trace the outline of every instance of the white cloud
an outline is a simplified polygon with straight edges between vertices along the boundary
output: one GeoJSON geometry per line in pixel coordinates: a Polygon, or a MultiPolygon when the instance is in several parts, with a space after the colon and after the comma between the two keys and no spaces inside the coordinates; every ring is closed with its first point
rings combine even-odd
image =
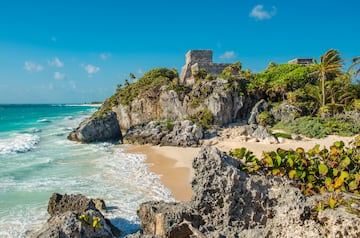
{"type": "Polygon", "coordinates": [[[100,57],[102,60],[106,60],[110,58],[111,56],[111,54],[109,53],[102,53],[101,55],[100,53],[100,57]]]}
{"type": "Polygon", "coordinates": [[[143,74],[143,70],[140,68],[139,69],[138,68],[136,72],[138,73],[136,74],[142,75],[143,74]]]}
{"type": "Polygon", "coordinates": [[[64,66],[64,63],[57,57],[53,58],[52,60],[48,61],[49,65],[60,68],[64,66]]]}
{"type": "Polygon", "coordinates": [[[219,59],[223,59],[223,60],[235,58],[235,52],[233,51],[227,51],[219,57],[221,58],[219,59]]]}
{"type": "Polygon", "coordinates": [[[92,76],[100,71],[100,67],[98,67],[93,65],[87,64],[89,65],[83,65],[83,67],[88,74],[89,77],[93,77],[92,76]]]}
{"type": "Polygon", "coordinates": [[[54,72],[54,76],[53,74],[54,79],[59,80],[63,80],[65,78],[65,74],[64,74],[60,72],[54,72]]]}
{"type": "Polygon", "coordinates": [[[249,15],[249,16],[254,18],[258,20],[261,20],[270,19],[274,16],[276,15],[277,11],[276,7],[273,6],[271,10],[272,11],[265,10],[263,5],[256,5],[252,10],[249,15]]]}
{"type": "Polygon", "coordinates": [[[24,69],[29,72],[39,72],[43,70],[45,68],[42,65],[35,63],[31,61],[25,61],[24,65],[24,69]]]}

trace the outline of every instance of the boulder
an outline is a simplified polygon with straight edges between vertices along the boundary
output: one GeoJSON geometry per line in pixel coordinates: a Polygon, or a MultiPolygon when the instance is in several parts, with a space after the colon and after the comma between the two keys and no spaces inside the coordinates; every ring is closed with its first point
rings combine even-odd
{"type": "Polygon", "coordinates": [[[94,116],[84,121],[73,131],[68,135],[68,139],[71,140],[83,142],[87,143],[92,142],[97,142],[113,140],[122,140],[122,135],[118,121],[116,113],[111,111],[101,116],[94,116]]]}
{"type": "Polygon", "coordinates": [[[101,199],[90,199],[83,195],[79,194],[75,195],[71,194],[70,195],[66,194],[63,195],[58,193],[53,193],[48,203],[48,213],[52,216],[58,213],[63,213],[69,211],[75,211],[79,213],[84,212],[88,210],[94,210],[96,209],[100,211],[105,211],[106,207],[105,202],[101,199]]]}
{"type": "Polygon", "coordinates": [[[316,212],[311,208],[314,208],[318,199],[326,201],[329,195],[319,195],[315,197],[304,197],[299,189],[292,184],[287,178],[268,176],[262,173],[248,174],[241,170],[241,162],[210,146],[204,146],[194,161],[195,176],[192,185],[194,195],[190,202],[177,203],[149,202],[142,204],[138,212],[141,222],[141,231],[127,237],[171,237],[175,238],[192,237],[290,237],[359,237],[360,233],[359,225],[360,219],[357,215],[347,213],[345,209],[341,208],[316,212]]]}
{"type": "Polygon", "coordinates": [[[279,143],[278,139],[273,135],[272,135],[266,127],[259,125],[257,125],[255,130],[253,131],[252,136],[252,137],[256,139],[256,141],[269,144],[275,144],[279,143]]]}
{"type": "Polygon", "coordinates": [[[35,238],[69,238],[76,237],[81,238],[104,237],[116,237],[120,236],[121,232],[119,229],[112,225],[110,221],[104,217],[100,210],[105,210],[106,208],[104,201],[100,199],[89,199],[82,195],[62,195],[55,192],[49,200],[48,211],[51,216],[41,229],[31,234],[30,237],[35,238]]]}

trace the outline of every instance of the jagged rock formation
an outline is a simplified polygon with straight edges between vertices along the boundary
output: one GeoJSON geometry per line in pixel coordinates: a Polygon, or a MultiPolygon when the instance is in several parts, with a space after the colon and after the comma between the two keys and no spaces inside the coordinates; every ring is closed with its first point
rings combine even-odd
{"type": "Polygon", "coordinates": [[[117,118],[116,113],[110,111],[104,115],[90,118],[82,122],[74,131],[69,134],[68,139],[71,140],[84,142],[86,143],[99,141],[116,140],[122,140],[122,135],[117,118]]]}
{"type": "Polygon", "coordinates": [[[206,109],[210,110],[214,118],[213,123],[217,125],[224,125],[232,122],[243,116],[242,113],[247,113],[242,110],[247,98],[239,95],[239,92],[230,90],[231,83],[223,79],[217,79],[212,81],[204,80],[193,86],[190,92],[183,96],[182,101],[180,96],[176,91],[167,89],[166,87],[162,87],[159,92],[159,97],[155,98],[139,97],[135,99],[128,105],[119,104],[111,109],[117,113],[121,128],[126,129],[133,125],[139,124],[155,120],[182,120],[187,117],[195,117],[206,109]]]}
{"type": "Polygon", "coordinates": [[[203,129],[189,120],[183,121],[153,121],[149,123],[145,123],[136,125],[129,128],[124,138],[124,143],[141,144],[165,145],[170,146],[181,146],[185,147],[194,146],[198,146],[200,143],[200,141],[203,137],[203,129]]]}
{"type": "Polygon", "coordinates": [[[79,237],[77,238],[107,237],[111,238],[120,236],[121,231],[111,224],[109,220],[104,217],[100,210],[106,209],[104,201],[99,199],[89,199],[82,195],[63,195],[54,193],[49,201],[48,207],[48,211],[51,216],[43,227],[29,236],[33,238],[66,238],[79,237]],[[94,226],[94,220],[98,218],[97,226],[94,226]],[[87,217],[82,219],[81,216],[87,217]]]}
{"type": "Polygon", "coordinates": [[[315,205],[316,199],[328,199],[327,195],[320,195],[316,197],[304,197],[299,189],[293,186],[288,179],[279,177],[271,177],[260,173],[250,175],[240,170],[241,162],[212,147],[204,147],[194,161],[195,176],[193,182],[194,195],[191,201],[182,203],[148,202],[141,205],[138,214],[141,220],[141,231],[127,237],[174,237],[290,237],[360,237],[360,218],[356,215],[348,213],[342,208],[317,212],[311,210],[315,205]]]}

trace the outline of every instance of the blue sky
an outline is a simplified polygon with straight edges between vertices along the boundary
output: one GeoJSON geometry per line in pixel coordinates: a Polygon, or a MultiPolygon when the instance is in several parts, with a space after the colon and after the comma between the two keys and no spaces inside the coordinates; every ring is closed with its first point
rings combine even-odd
{"type": "Polygon", "coordinates": [[[213,62],[242,62],[243,67],[258,72],[266,68],[269,62],[283,63],[295,57],[308,57],[317,58],[330,48],[338,49],[348,64],[353,57],[360,55],[359,19],[360,1],[356,0],[226,0],[221,1],[207,0],[158,1],[142,0],[123,1],[117,0],[51,0],[3,0],[0,4],[0,103],[79,103],[104,100],[115,92],[116,85],[124,82],[131,72],[138,76],[155,67],[181,68],[185,62],[185,53],[191,49],[212,49],[214,53],[213,62]]]}

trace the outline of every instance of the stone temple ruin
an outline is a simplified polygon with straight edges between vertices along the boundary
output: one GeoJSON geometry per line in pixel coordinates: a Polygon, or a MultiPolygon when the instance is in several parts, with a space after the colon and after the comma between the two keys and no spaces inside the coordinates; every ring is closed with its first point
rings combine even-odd
{"type": "Polygon", "coordinates": [[[287,62],[289,63],[287,64],[292,64],[307,65],[313,65],[313,59],[311,58],[296,58],[287,62]]]}
{"type": "Polygon", "coordinates": [[[212,60],[213,54],[212,50],[191,50],[186,53],[186,63],[182,68],[182,70],[180,76],[180,83],[183,84],[187,85],[191,85],[195,83],[195,79],[192,74],[194,72],[201,69],[205,69],[207,73],[216,76],[220,75],[224,69],[225,68],[231,64],[221,63],[213,63],[212,60]]]}

